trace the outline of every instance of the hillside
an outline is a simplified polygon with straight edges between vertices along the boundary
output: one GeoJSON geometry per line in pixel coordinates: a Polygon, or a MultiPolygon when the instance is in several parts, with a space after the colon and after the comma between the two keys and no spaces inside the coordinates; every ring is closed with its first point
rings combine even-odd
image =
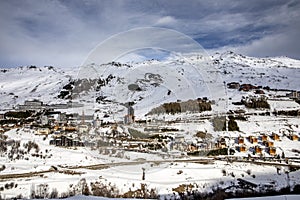
{"type": "Polygon", "coordinates": [[[24,103],[25,100],[34,98],[39,99],[47,103],[54,102],[62,87],[70,81],[74,77],[72,73],[68,74],[60,69],[55,68],[51,66],[45,67],[28,66],[26,67],[21,67],[5,69],[0,69],[0,85],[1,91],[0,93],[1,109],[6,109],[11,108],[15,105],[24,103]]]}
{"type": "MultiPolygon", "coordinates": [[[[21,104],[27,99],[39,99],[47,103],[62,102],[66,102],[70,100],[84,102],[87,110],[92,107],[101,108],[106,103],[108,108],[111,103],[120,105],[133,101],[136,114],[142,116],[149,112],[151,109],[164,103],[189,100],[206,97],[209,99],[218,101],[219,96],[224,96],[226,91],[223,83],[237,82],[241,84],[251,84],[257,86],[268,87],[272,89],[277,89],[300,90],[300,86],[298,83],[300,76],[300,61],[283,57],[275,58],[258,58],[248,57],[230,52],[221,54],[216,53],[208,60],[196,55],[188,55],[184,57],[174,57],[161,61],[155,60],[132,64],[122,64],[117,62],[101,65],[95,65],[83,66],[78,70],[75,68],[72,70],[57,69],[52,67],[23,67],[8,69],[2,69],[0,73],[0,84],[1,90],[0,97],[0,104],[2,109],[12,108],[13,105],[21,104]],[[213,69],[210,73],[207,69],[213,69]]],[[[232,91],[228,91],[230,96],[235,95],[232,91]]],[[[120,106],[114,112],[124,109],[120,106]]]]}
{"type": "Polygon", "coordinates": [[[52,67],[39,67],[31,66],[0,70],[0,106],[1,110],[0,157],[0,197],[51,198],[76,196],[70,199],[83,198],[75,195],[87,194],[96,196],[174,199],[184,195],[188,197],[204,197],[221,199],[216,195],[237,197],[247,191],[249,195],[264,194],[285,194],[291,192],[299,192],[299,170],[300,104],[296,102],[298,93],[291,91],[300,90],[298,82],[300,75],[300,61],[283,57],[277,58],[254,58],[227,52],[222,54],[216,53],[208,59],[196,54],[174,57],[159,61],[151,60],[132,64],[115,62],[99,65],[91,64],[77,69],[59,69],[52,67]],[[41,101],[25,101],[35,99],[41,101]]]}

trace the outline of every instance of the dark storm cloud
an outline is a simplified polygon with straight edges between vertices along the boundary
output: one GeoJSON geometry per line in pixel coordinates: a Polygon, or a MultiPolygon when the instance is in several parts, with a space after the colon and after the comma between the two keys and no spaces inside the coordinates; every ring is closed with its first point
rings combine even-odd
{"type": "Polygon", "coordinates": [[[240,53],[256,56],[270,56],[285,55],[300,59],[300,47],[298,37],[300,33],[300,1],[292,0],[288,1],[284,0],[280,1],[262,0],[242,1],[224,0],[206,1],[156,0],[152,1],[140,0],[119,1],[115,0],[60,0],[45,1],[31,0],[2,0],[0,4],[0,24],[1,28],[0,37],[0,59],[2,67],[9,67],[33,64],[41,65],[74,66],[80,65],[90,51],[100,42],[114,34],[134,28],[150,26],[170,28],[186,34],[194,39],[207,49],[224,50],[233,49],[240,53]]]}

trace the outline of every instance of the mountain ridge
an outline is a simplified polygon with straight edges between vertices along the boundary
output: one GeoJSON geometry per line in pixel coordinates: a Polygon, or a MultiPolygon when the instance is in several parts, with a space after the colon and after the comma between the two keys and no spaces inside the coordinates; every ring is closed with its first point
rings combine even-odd
{"type": "MultiPolygon", "coordinates": [[[[184,59],[177,57],[163,61],[148,61],[133,64],[113,62],[107,64],[84,66],[78,70],[58,68],[50,66],[41,67],[29,66],[5,69],[1,69],[0,74],[1,79],[0,84],[1,109],[10,108],[17,104],[21,104],[27,99],[37,98],[47,103],[58,103],[72,100],[84,102],[87,99],[91,98],[106,99],[106,101],[115,103],[134,102],[139,108],[146,108],[148,112],[154,105],[181,100],[195,99],[199,97],[209,97],[211,91],[206,88],[207,84],[204,76],[209,76],[209,74],[203,74],[200,66],[207,65],[219,73],[220,83],[224,82],[228,83],[233,82],[252,84],[277,89],[300,90],[300,86],[297,80],[300,80],[300,61],[285,57],[259,58],[246,56],[230,52],[216,53],[210,56],[209,64],[198,55],[185,56],[184,59]],[[67,91],[66,86],[69,84],[70,93],[69,98],[59,97],[62,91],[67,91]],[[74,87],[78,88],[75,96],[74,87]],[[82,73],[86,73],[85,75],[81,77],[82,73]],[[72,82],[75,82],[72,87],[72,82]]],[[[95,100],[91,101],[95,104],[95,100]]]]}

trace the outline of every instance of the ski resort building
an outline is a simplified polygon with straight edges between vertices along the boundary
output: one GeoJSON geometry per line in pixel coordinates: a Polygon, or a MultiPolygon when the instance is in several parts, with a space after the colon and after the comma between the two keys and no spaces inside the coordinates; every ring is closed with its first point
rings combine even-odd
{"type": "Polygon", "coordinates": [[[49,141],[50,145],[60,146],[67,147],[80,146],[84,146],[83,142],[82,142],[78,139],[74,139],[70,137],[64,135],[60,135],[55,137],[51,140],[49,141]]]}
{"type": "Polygon", "coordinates": [[[46,107],[45,106],[42,101],[35,99],[33,100],[25,100],[24,105],[18,105],[18,109],[21,110],[42,110],[46,107]]]}
{"type": "Polygon", "coordinates": [[[132,106],[130,106],[129,105],[128,110],[127,116],[126,114],[124,118],[124,123],[127,124],[135,123],[134,122],[135,118],[134,114],[134,110],[132,106]]]}
{"type": "Polygon", "coordinates": [[[300,99],[300,91],[292,91],[289,95],[288,93],[288,97],[292,99],[300,99]]]}

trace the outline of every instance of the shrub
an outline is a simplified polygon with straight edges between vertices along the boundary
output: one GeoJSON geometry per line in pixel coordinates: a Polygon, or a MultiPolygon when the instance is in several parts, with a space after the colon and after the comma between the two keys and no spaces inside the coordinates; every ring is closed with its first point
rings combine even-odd
{"type": "Polygon", "coordinates": [[[279,115],[294,116],[299,116],[300,114],[300,112],[297,110],[292,110],[284,111],[286,110],[281,110],[279,111],[274,111],[273,114],[275,115],[279,115]]]}
{"type": "Polygon", "coordinates": [[[147,115],[156,114],[161,114],[163,113],[172,114],[184,112],[198,112],[209,111],[212,109],[211,106],[211,102],[203,100],[199,98],[200,99],[194,100],[190,100],[182,102],[177,102],[165,103],[151,110],[147,115]]]}
{"type": "Polygon", "coordinates": [[[101,182],[96,181],[95,183],[90,183],[91,187],[91,192],[93,196],[111,197],[117,197],[119,196],[119,192],[115,186],[108,184],[110,185],[107,185],[101,182]]]}
{"type": "Polygon", "coordinates": [[[7,166],[4,165],[0,166],[0,172],[6,169],[6,167],[7,166]]]}
{"type": "Polygon", "coordinates": [[[10,182],[12,183],[6,183],[4,187],[4,188],[8,190],[9,189],[15,188],[13,187],[15,186],[14,182],[10,182]]]}
{"type": "Polygon", "coordinates": [[[239,131],[239,128],[236,121],[235,122],[235,118],[233,116],[229,116],[228,127],[228,131],[239,131]]]}
{"type": "Polygon", "coordinates": [[[223,176],[226,176],[227,174],[226,170],[224,169],[222,169],[222,172],[223,176]]]}
{"type": "Polygon", "coordinates": [[[223,155],[227,155],[228,153],[228,149],[227,148],[223,148],[223,149],[212,150],[208,152],[207,156],[214,156],[223,155]]]}
{"type": "Polygon", "coordinates": [[[25,119],[31,116],[33,114],[29,111],[17,111],[19,112],[15,111],[10,111],[6,113],[5,114],[5,118],[21,118],[25,119]]]}
{"type": "Polygon", "coordinates": [[[245,172],[249,175],[251,175],[251,170],[249,169],[245,172]]]}

